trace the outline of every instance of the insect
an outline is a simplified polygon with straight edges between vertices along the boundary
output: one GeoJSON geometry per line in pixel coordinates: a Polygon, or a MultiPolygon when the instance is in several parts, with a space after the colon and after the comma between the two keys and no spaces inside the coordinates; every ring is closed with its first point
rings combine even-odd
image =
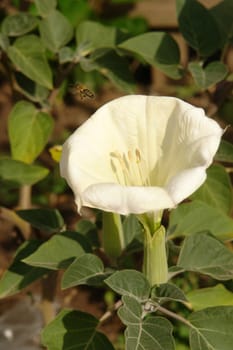
{"type": "Polygon", "coordinates": [[[81,99],[82,101],[85,98],[93,98],[95,97],[94,93],[90,90],[84,85],[80,84],[75,84],[71,89],[71,93],[75,95],[77,94],[81,99]]]}

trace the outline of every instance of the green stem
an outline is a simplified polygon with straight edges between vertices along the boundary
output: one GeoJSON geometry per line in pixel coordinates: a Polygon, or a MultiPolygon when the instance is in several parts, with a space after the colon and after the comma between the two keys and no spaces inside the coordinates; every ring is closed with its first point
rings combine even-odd
{"type": "Polygon", "coordinates": [[[107,212],[103,212],[103,236],[102,234],[103,247],[105,252],[108,256],[110,258],[114,261],[120,256],[122,252],[125,247],[125,243],[123,230],[121,220],[121,218],[119,214],[107,212]]]}
{"type": "Polygon", "coordinates": [[[151,235],[149,230],[145,228],[144,243],[144,249],[143,272],[151,284],[151,286],[160,284],[168,282],[168,269],[166,251],[165,230],[163,226],[161,226],[151,235]]]}

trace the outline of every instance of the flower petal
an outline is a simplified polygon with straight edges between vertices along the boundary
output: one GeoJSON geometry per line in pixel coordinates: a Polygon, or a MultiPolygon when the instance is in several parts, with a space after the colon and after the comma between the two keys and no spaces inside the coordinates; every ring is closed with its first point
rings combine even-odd
{"type": "Polygon", "coordinates": [[[87,206],[101,209],[105,211],[110,211],[118,213],[123,215],[127,215],[131,213],[137,214],[141,214],[147,212],[153,212],[155,211],[174,207],[175,205],[172,199],[164,189],[159,187],[143,187],[123,186],[116,184],[94,184],[86,189],[82,196],[83,201],[83,205],[87,206]]]}

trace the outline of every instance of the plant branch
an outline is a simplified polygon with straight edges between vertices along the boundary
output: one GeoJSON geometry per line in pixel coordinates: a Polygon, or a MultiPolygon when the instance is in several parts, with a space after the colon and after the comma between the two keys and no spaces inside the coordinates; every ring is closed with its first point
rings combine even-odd
{"type": "Polygon", "coordinates": [[[122,304],[122,302],[123,301],[119,300],[113,305],[113,307],[105,312],[99,320],[99,324],[102,324],[112,316],[114,312],[115,312],[119,309],[122,304]]]}
{"type": "Polygon", "coordinates": [[[156,309],[162,313],[166,314],[166,315],[179,321],[185,324],[189,327],[193,328],[193,325],[186,319],[180,315],[173,312],[157,304],[156,305],[156,309]]]}

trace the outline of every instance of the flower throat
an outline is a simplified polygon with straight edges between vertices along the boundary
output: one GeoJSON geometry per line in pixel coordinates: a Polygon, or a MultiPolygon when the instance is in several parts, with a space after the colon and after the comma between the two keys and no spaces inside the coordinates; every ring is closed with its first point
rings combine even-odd
{"type": "Polygon", "coordinates": [[[145,185],[149,186],[149,182],[143,174],[141,153],[140,150],[136,149],[133,151],[130,150],[126,153],[121,153],[117,151],[113,152],[110,152],[110,162],[112,170],[116,176],[117,182],[122,185],[129,186],[145,186],[145,185]]]}

